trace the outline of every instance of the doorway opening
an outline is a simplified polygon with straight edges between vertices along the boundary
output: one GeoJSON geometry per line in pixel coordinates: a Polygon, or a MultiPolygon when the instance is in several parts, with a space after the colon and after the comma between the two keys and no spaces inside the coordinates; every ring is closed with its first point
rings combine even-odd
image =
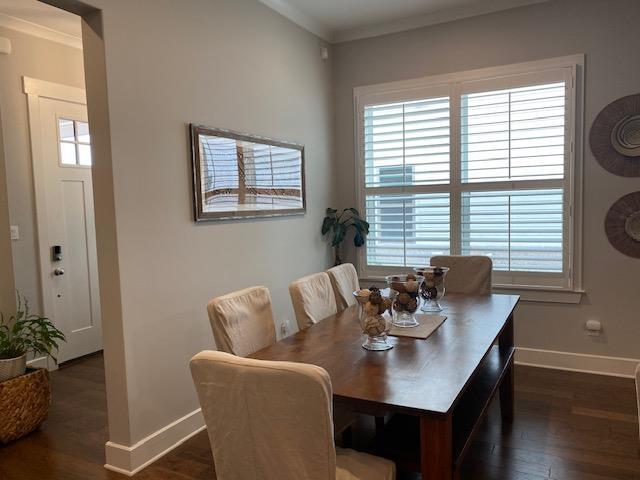
{"type": "MultiPolygon", "coordinates": [[[[3,128],[12,255],[15,289],[28,302],[31,311],[48,317],[66,336],[57,353],[58,363],[64,363],[102,350],[102,339],[95,222],[93,199],[91,139],[87,113],[80,17],[34,0],[0,0],[0,14],[14,19],[14,28],[6,29],[0,36],[7,38],[13,47],[4,60],[8,67],[3,69],[3,128]]],[[[44,357],[30,359],[30,365],[56,369],[55,363],[44,357]]]]}
{"type": "MultiPolygon", "coordinates": [[[[124,340],[111,154],[109,109],[106,85],[106,66],[101,11],[81,0],[0,0],[0,49],[0,168],[0,190],[0,228],[8,233],[0,244],[0,310],[12,313],[15,309],[13,287],[29,300],[31,312],[47,315],[66,334],[68,341],[58,352],[58,365],[45,358],[30,358],[29,366],[50,368],[50,381],[53,392],[49,418],[41,429],[31,434],[40,437],[36,443],[50,447],[38,478],[54,478],[59,465],[56,450],[68,455],[66,439],[75,445],[92,444],[92,466],[99,472],[105,464],[105,445],[115,438],[125,444],[130,433],[124,352],[124,340]],[[86,420],[65,416],[70,407],[88,409],[86,420]],[[76,421],[92,427],[90,432],[80,425],[77,436],[64,423],[76,421]],[[90,379],[82,387],[81,376],[90,379]],[[13,239],[9,241],[10,224],[13,239]]],[[[0,465],[6,466],[16,452],[13,448],[0,449],[0,465]]],[[[75,477],[84,478],[89,474],[82,467],[75,477]]],[[[0,466],[0,478],[5,473],[0,466]]]]}

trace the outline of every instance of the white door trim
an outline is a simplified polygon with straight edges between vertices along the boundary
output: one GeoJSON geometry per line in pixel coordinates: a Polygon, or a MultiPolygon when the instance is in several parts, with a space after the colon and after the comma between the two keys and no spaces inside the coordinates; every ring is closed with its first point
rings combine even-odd
{"type": "MultiPolygon", "coordinates": [[[[34,185],[36,224],[36,232],[38,248],[38,257],[40,288],[44,316],[50,317],[54,310],[52,299],[48,293],[47,281],[45,277],[48,270],[49,259],[48,222],[46,211],[45,180],[44,155],[40,130],[41,126],[40,117],[40,98],[46,98],[86,105],[86,93],[83,89],[23,76],[23,92],[27,95],[28,118],[34,185]]],[[[48,358],[35,358],[32,362],[41,365],[46,361],[49,370],[55,370],[58,366],[48,358]]]]}
{"type": "Polygon", "coordinates": [[[86,94],[84,89],[32,78],[23,75],[23,92],[28,95],[33,95],[39,97],[48,98],[86,105],[86,94]]]}

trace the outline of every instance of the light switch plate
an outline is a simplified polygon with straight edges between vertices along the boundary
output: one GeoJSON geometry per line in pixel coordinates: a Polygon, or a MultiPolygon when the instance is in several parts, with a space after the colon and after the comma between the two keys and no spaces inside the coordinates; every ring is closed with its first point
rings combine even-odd
{"type": "Polygon", "coordinates": [[[16,225],[11,225],[10,228],[10,236],[11,240],[19,240],[20,235],[19,234],[19,227],[16,225]]]}

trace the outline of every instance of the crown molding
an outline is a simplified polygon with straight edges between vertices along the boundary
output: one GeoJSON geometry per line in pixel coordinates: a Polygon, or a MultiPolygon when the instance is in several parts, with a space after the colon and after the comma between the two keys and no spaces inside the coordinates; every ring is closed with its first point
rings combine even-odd
{"type": "Polygon", "coordinates": [[[0,12],[0,27],[2,27],[62,44],[78,49],[82,49],[82,38],[65,33],[15,17],[0,12]]]}
{"type": "Polygon", "coordinates": [[[335,32],[332,38],[334,43],[344,42],[390,34],[463,19],[535,4],[547,2],[551,0],[495,0],[489,3],[478,3],[433,13],[395,20],[378,24],[335,32]]]}
{"type": "Polygon", "coordinates": [[[325,25],[303,11],[286,0],[258,0],[263,4],[295,23],[301,27],[328,42],[333,42],[333,31],[325,25]]]}
{"type": "Polygon", "coordinates": [[[319,21],[296,6],[292,4],[290,0],[259,0],[259,1],[310,32],[330,43],[338,43],[379,36],[462,19],[549,1],[551,0],[494,0],[490,2],[480,2],[469,5],[426,14],[382,22],[377,24],[340,30],[336,30],[319,21]]]}

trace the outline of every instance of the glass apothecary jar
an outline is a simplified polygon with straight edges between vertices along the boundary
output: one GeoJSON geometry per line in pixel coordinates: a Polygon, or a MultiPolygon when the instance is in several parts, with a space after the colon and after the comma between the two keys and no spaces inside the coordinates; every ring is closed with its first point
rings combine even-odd
{"type": "Polygon", "coordinates": [[[391,291],[396,292],[395,296],[392,303],[392,309],[393,325],[401,328],[414,327],[420,325],[415,315],[420,303],[419,295],[420,287],[424,279],[423,277],[412,274],[405,275],[400,273],[399,275],[391,275],[386,277],[386,281],[391,291]]]}
{"type": "Polygon", "coordinates": [[[389,312],[395,296],[395,292],[391,291],[388,295],[383,295],[382,291],[374,287],[353,292],[354,297],[356,298],[359,312],[358,317],[363,332],[366,336],[366,340],[362,345],[363,348],[373,351],[381,351],[390,349],[394,346],[388,341],[388,333],[391,327],[392,318],[389,312]]]}
{"type": "Polygon", "coordinates": [[[415,268],[416,275],[424,279],[420,287],[421,307],[421,311],[430,313],[443,311],[439,302],[445,294],[445,278],[449,268],[437,266],[428,266],[430,267],[415,268]]]}

